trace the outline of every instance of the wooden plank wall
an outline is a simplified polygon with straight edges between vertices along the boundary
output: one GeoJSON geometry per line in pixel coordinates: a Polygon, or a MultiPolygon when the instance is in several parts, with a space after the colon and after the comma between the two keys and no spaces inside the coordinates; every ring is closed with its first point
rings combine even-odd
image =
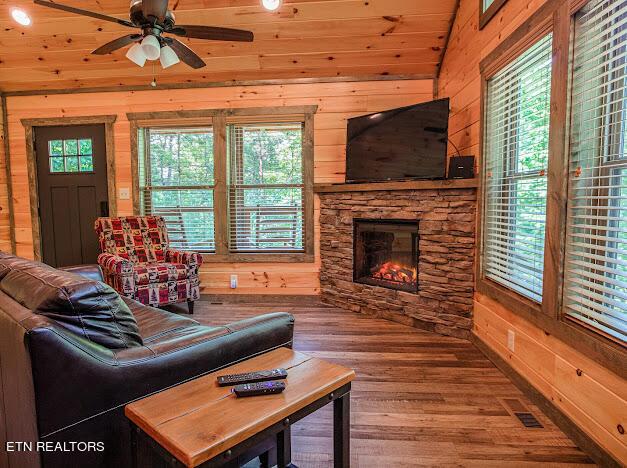
{"type": "MultiPolygon", "coordinates": [[[[20,122],[22,118],[118,114],[114,132],[116,175],[116,187],[132,187],[131,175],[129,122],[126,118],[126,112],[241,107],[270,107],[294,105],[319,105],[315,119],[315,164],[314,177],[316,183],[344,182],[345,165],[346,121],[349,117],[430,100],[433,96],[433,80],[402,80],[335,83],[300,84],[127,92],[7,97],[10,150],[14,198],[16,245],[18,255],[33,257],[33,248],[26,160],[24,130],[20,122]]],[[[201,270],[201,279],[204,293],[217,294],[291,294],[306,295],[319,293],[318,204],[316,199],[315,223],[316,245],[316,263],[272,264],[204,264],[201,270]],[[239,274],[239,288],[235,290],[229,288],[230,274],[239,274]]],[[[132,201],[118,199],[119,214],[132,214],[132,201]]]]}
{"type": "Polygon", "coordinates": [[[7,180],[5,149],[5,140],[4,136],[5,132],[4,111],[4,101],[0,100],[0,251],[12,252],[10,218],[9,197],[9,192],[7,180]]]}
{"type": "MultiPolygon", "coordinates": [[[[484,296],[476,294],[475,300],[473,333],[497,353],[598,443],[619,460],[627,460],[625,437],[618,432],[617,425],[627,419],[627,387],[624,380],[517,315],[484,296]],[[507,349],[507,330],[516,332],[515,352],[507,349]],[[577,376],[577,368],[583,371],[581,376],[577,376]]],[[[460,6],[438,80],[438,97],[451,97],[451,138],[464,154],[479,155],[480,115],[480,81],[479,62],[545,2],[541,0],[510,0],[483,30],[478,30],[479,0],[461,0],[460,6]]]]}

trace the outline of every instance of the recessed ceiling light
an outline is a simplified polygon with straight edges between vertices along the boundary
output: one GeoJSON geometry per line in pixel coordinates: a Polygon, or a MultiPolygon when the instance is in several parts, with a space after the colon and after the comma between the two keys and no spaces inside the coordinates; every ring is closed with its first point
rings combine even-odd
{"type": "Polygon", "coordinates": [[[261,2],[262,6],[268,10],[273,11],[277,10],[282,4],[282,0],[261,0],[261,2]]]}
{"type": "Polygon", "coordinates": [[[25,26],[29,26],[32,22],[30,17],[25,11],[18,8],[12,8],[11,11],[11,15],[14,20],[21,25],[25,26]]]}

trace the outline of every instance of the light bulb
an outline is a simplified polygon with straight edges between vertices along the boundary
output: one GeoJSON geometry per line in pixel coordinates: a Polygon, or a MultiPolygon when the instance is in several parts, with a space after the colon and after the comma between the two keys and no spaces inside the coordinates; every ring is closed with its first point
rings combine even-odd
{"type": "Polygon", "coordinates": [[[282,0],[261,0],[261,2],[262,6],[268,10],[273,11],[277,10],[282,4],[282,0]]]}
{"type": "Polygon", "coordinates": [[[21,25],[26,26],[32,25],[31,24],[31,19],[29,15],[23,10],[16,8],[12,8],[11,11],[11,15],[14,20],[21,25]]]}
{"type": "Polygon", "coordinates": [[[165,69],[180,62],[179,58],[175,52],[171,47],[166,45],[161,49],[160,58],[161,66],[165,69]]]}
{"type": "Polygon", "coordinates": [[[139,66],[143,67],[147,59],[146,55],[142,46],[138,42],[131,47],[129,49],[126,55],[127,58],[139,66]]]}
{"type": "Polygon", "coordinates": [[[160,49],[161,49],[159,41],[155,36],[151,35],[147,35],[141,42],[141,46],[145,55],[148,60],[155,60],[159,58],[160,54],[160,49]]]}

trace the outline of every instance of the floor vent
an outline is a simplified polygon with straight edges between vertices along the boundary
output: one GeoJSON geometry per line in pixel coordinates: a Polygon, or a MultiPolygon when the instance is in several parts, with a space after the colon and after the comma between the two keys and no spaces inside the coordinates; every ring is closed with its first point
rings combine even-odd
{"type": "Polygon", "coordinates": [[[515,415],[522,423],[526,428],[543,428],[543,426],[536,418],[532,413],[526,412],[516,412],[515,415]]]}

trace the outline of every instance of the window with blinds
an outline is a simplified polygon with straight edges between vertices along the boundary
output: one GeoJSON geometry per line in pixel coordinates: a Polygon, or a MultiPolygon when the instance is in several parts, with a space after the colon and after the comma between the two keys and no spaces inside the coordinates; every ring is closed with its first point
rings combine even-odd
{"type": "Polygon", "coordinates": [[[211,128],[144,128],[139,131],[139,153],[138,163],[140,198],[140,208],[142,213],[163,216],[166,222],[171,248],[209,253],[215,251],[213,194],[214,186],[213,132],[211,128]]]}
{"type": "Polygon", "coordinates": [[[623,341],[627,340],[627,63],[627,3],[623,0],[593,0],[577,13],[575,20],[573,47],[570,147],[570,164],[564,293],[563,301],[565,314],[603,333],[623,341]]]}
{"type": "Polygon", "coordinates": [[[303,195],[304,191],[302,142],[303,126],[301,122],[293,123],[251,124],[232,124],[228,125],[229,183],[229,247],[231,252],[271,252],[286,253],[304,251],[303,195]]]}
{"type": "Polygon", "coordinates": [[[552,38],[550,34],[541,39],[488,80],[485,113],[484,157],[485,161],[483,229],[482,270],[484,276],[534,301],[541,302],[542,298],[547,182],[551,73],[551,58],[552,38]]]}

